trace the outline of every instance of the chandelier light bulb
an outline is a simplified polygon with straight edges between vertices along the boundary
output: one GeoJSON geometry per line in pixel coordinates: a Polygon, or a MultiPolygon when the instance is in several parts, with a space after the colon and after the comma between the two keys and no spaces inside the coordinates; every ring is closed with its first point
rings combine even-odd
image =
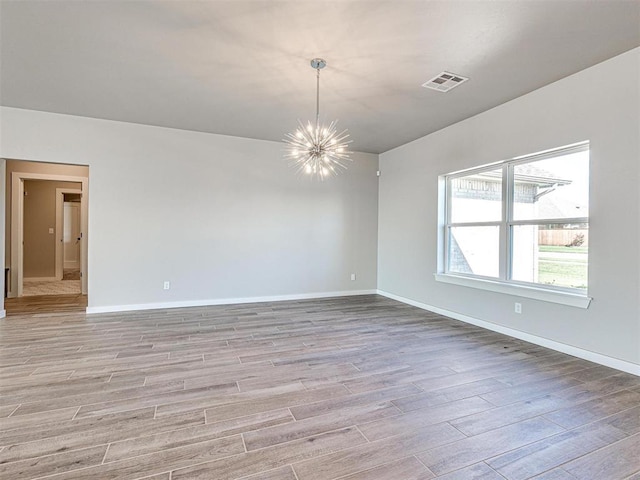
{"type": "Polygon", "coordinates": [[[337,131],[337,120],[327,124],[321,124],[319,110],[319,84],[320,70],[326,66],[326,61],[316,58],[311,61],[311,66],[317,70],[317,85],[315,126],[309,121],[306,126],[298,119],[298,127],[294,134],[289,133],[285,134],[285,158],[289,160],[291,165],[296,167],[299,172],[303,172],[316,179],[323,180],[331,174],[337,175],[339,171],[347,169],[347,162],[350,161],[348,147],[351,141],[347,130],[337,131]]]}

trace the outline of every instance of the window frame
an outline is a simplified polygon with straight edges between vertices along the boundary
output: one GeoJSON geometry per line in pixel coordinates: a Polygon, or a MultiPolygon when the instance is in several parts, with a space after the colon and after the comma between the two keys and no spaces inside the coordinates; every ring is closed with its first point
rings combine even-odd
{"type": "Polygon", "coordinates": [[[586,151],[589,152],[590,143],[586,141],[562,147],[548,150],[507,160],[442,175],[439,180],[440,192],[439,200],[440,224],[438,256],[438,272],[434,275],[438,281],[505,293],[584,308],[588,308],[591,299],[588,295],[588,289],[582,289],[515,280],[513,278],[513,236],[515,227],[525,225],[551,225],[584,224],[589,225],[589,217],[557,218],[541,218],[526,220],[514,220],[514,169],[519,165],[586,151]],[[452,222],[452,191],[451,184],[452,180],[495,170],[502,170],[501,211],[501,218],[497,221],[463,222],[452,222]],[[499,254],[498,277],[493,277],[449,271],[451,229],[457,227],[485,227],[488,226],[499,226],[499,254]]]}

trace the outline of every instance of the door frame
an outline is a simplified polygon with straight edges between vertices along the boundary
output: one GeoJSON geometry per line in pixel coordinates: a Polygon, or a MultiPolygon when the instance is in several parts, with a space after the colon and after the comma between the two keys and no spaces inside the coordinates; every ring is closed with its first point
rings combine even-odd
{"type": "MultiPolygon", "coordinates": [[[[64,209],[64,194],[80,194],[81,196],[80,206],[81,210],[81,218],[82,216],[82,205],[84,198],[80,189],[64,188],[56,188],[56,234],[55,257],[55,276],[57,280],[62,280],[64,269],[63,229],[64,209]]],[[[81,226],[81,237],[84,237],[81,226]]]]}
{"type": "Polygon", "coordinates": [[[23,282],[24,240],[24,180],[45,180],[69,182],[77,182],[82,184],[81,223],[82,239],[80,243],[81,293],[87,295],[87,276],[88,214],[88,178],[86,177],[25,172],[12,172],[11,238],[11,288],[8,297],[22,297],[23,282]]]}

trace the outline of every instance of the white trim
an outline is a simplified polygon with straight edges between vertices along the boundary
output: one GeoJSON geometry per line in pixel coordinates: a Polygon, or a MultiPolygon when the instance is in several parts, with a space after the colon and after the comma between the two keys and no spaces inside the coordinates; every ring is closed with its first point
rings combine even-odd
{"type": "Polygon", "coordinates": [[[376,294],[377,290],[373,289],[371,290],[343,291],[333,292],[327,292],[255,297],[248,297],[221,299],[189,300],[184,301],[121,305],[86,307],[86,314],[93,314],[145,310],[208,306],[236,304],[256,303],[311,299],[315,299],[376,294]]]}
{"type": "Polygon", "coordinates": [[[538,288],[531,286],[507,283],[501,281],[460,276],[450,274],[436,273],[434,276],[436,281],[446,283],[511,295],[580,308],[585,309],[589,307],[592,298],[581,294],[557,290],[538,288]]]}
{"type": "Polygon", "coordinates": [[[573,346],[535,335],[524,332],[455,312],[430,305],[386,292],[378,289],[378,294],[397,301],[439,314],[522,340],[573,356],[606,366],[632,374],[640,376],[640,365],[573,346]]]}
{"type": "Polygon", "coordinates": [[[22,295],[22,264],[23,250],[22,246],[23,230],[24,194],[24,180],[13,172],[12,177],[12,193],[11,216],[11,234],[10,257],[11,261],[10,270],[11,279],[10,284],[11,288],[8,293],[8,297],[18,297],[22,295]],[[20,249],[16,246],[20,244],[20,249]]]}
{"type": "Polygon", "coordinates": [[[6,316],[6,310],[2,309],[4,310],[0,310],[0,319],[5,318],[6,316]]]}
{"type": "Polygon", "coordinates": [[[60,280],[58,278],[54,276],[55,277],[23,277],[23,282],[26,281],[47,281],[51,282],[60,280]]]}

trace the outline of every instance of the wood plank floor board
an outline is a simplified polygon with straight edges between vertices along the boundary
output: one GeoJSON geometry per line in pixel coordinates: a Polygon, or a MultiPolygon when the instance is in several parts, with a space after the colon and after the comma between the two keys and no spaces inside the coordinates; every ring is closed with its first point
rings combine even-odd
{"type": "MultiPolygon", "coordinates": [[[[85,393],[89,388],[93,391],[100,389],[108,390],[116,387],[109,384],[111,378],[111,374],[103,374],[83,376],[74,376],[75,370],[71,370],[63,375],[56,375],[49,382],[45,382],[42,378],[36,378],[32,377],[32,382],[28,383],[15,383],[8,385],[3,382],[0,392],[3,397],[3,403],[13,397],[19,398],[22,396],[26,396],[28,400],[36,400],[41,397],[47,397],[56,396],[61,394],[70,395],[85,393]]],[[[133,386],[142,386],[140,385],[130,385],[133,386]]]]}
{"type": "MultiPolygon", "coordinates": [[[[495,381],[496,374],[490,369],[482,369],[484,370],[464,373],[457,373],[453,370],[451,374],[418,380],[414,383],[425,391],[431,391],[455,387],[468,384],[474,382],[492,381],[495,385],[496,379],[495,381]]],[[[430,369],[430,371],[437,371],[446,367],[438,367],[430,369]]],[[[505,389],[508,385],[506,383],[500,382],[505,389]]]]}
{"type": "Polygon", "coordinates": [[[615,430],[617,436],[616,440],[620,439],[626,436],[632,435],[640,432],[640,403],[639,405],[619,412],[592,423],[576,429],[579,430],[583,428],[595,431],[600,429],[597,427],[604,426],[608,427],[601,433],[608,433],[609,435],[613,433],[611,429],[615,430]]]}
{"type": "Polygon", "coordinates": [[[502,406],[526,400],[570,388],[584,383],[568,376],[562,376],[564,377],[535,381],[517,386],[513,386],[509,389],[503,389],[481,395],[484,399],[498,406],[502,406]]]}
{"type": "Polygon", "coordinates": [[[263,470],[268,470],[287,465],[298,463],[310,458],[326,456],[337,450],[339,451],[355,445],[366,443],[364,438],[355,428],[349,428],[328,432],[323,434],[272,446],[217,461],[176,470],[172,472],[172,480],[210,480],[213,474],[217,480],[230,480],[259,473],[263,470]]]}
{"type": "Polygon", "coordinates": [[[546,480],[640,480],[635,456],[640,432],[640,378],[374,295],[88,315],[81,311],[82,298],[42,299],[7,303],[8,317],[0,320],[0,474],[1,478],[127,480],[393,480],[535,478],[546,480]]]}
{"type": "Polygon", "coordinates": [[[99,463],[85,468],[77,469],[49,477],[57,480],[62,478],[76,480],[94,478],[102,480],[127,480],[139,477],[139,472],[143,471],[152,474],[168,471],[190,465],[212,462],[218,459],[231,457],[243,453],[244,449],[240,435],[202,442],[165,450],[158,452],[106,463],[99,463]]]}
{"type": "Polygon", "coordinates": [[[563,466],[564,469],[577,478],[586,479],[622,478],[640,473],[640,434],[636,434],[577,459],[563,466]]]}
{"type": "Polygon", "coordinates": [[[425,373],[417,372],[412,368],[408,366],[398,369],[394,372],[388,372],[377,374],[374,373],[343,381],[342,383],[353,393],[363,393],[368,391],[403,385],[411,383],[417,386],[422,390],[424,390],[420,383],[421,382],[443,376],[448,376],[454,373],[451,369],[444,367],[435,368],[425,373]]]}
{"type": "Polygon", "coordinates": [[[305,366],[301,369],[299,365],[294,368],[286,370],[282,370],[283,367],[279,367],[269,372],[269,375],[262,375],[255,378],[246,378],[238,380],[240,391],[258,390],[275,386],[274,383],[292,383],[299,382],[304,385],[307,389],[325,385],[328,383],[334,384],[341,383],[345,385],[351,392],[355,393],[346,383],[349,379],[360,378],[364,375],[355,366],[349,363],[344,364],[339,363],[328,366],[305,366]],[[324,382],[318,380],[320,379],[324,380],[324,382]]]}
{"type": "Polygon", "coordinates": [[[25,479],[36,478],[61,472],[66,472],[91,466],[100,464],[107,450],[107,444],[103,445],[49,455],[6,463],[0,463],[0,478],[7,479],[25,479]]]}
{"type": "Polygon", "coordinates": [[[299,480],[316,480],[333,479],[368,470],[394,461],[405,456],[412,455],[436,446],[448,444],[465,436],[446,423],[427,426],[418,431],[402,434],[362,445],[344,449],[334,453],[321,457],[294,464],[293,466],[299,480]]]}
{"type": "MultiPolygon", "coordinates": [[[[155,406],[143,409],[137,410],[102,417],[98,416],[80,420],[76,419],[72,421],[68,421],[68,419],[62,419],[58,421],[40,422],[35,422],[28,426],[18,426],[18,428],[5,428],[4,423],[0,424],[0,445],[9,445],[30,442],[35,440],[87,430],[95,428],[99,425],[104,425],[107,429],[112,421],[112,426],[116,426],[121,422],[127,422],[133,419],[153,419],[155,411],[155,406]]],[[[204,413],[201,416],[203,424],[204,422],[204,413]]]]}
{"type": "Polygon", "coordinates": [[[171,472],[166,472],[160,474],[142,477],[140,477],[134,480],[171,480],[170,478],[171,472]]]}
{"type": "Polygon", "coordinates": [[[504,480],[504,477],[498,473],[486,464],[481,462],[437,477],[440,480],[504,480]]]}
{"type": "MultiPolygon", "coordinates": [[[[341,385],[336,385],[319,389],[299,391],[274,395],[264,398],[227,404],[216,406],[211,406],[213,402],[207,401],[206,405],[202,405],[206,412],[208,418],[214,418],[218,421],[234,418],[240,415],[246,415],[281,408],[291,408],[311,402],[349,395],[348,389],[341,385]]],[[[175,411],[175,404],[162,409],[163,414],[175,411]]]]}
{"type": "MultiPolygon", "coordinates": [[[[344,364],[334,364],[336,368],[331,370],[327,375],[317,375],[313,378],[302,381],[306,388],[311,389],[319,388],[331,384],[343,384],[351,393],[363,393],[349,389],[347,382],[354,381],[365,381],[374,375],[382,375],[387,377],[392,384],[391,386],[396,385],[394,378],[396,373],[402,373],[412,370],[412,366],[391,364],[387,362],[372,362],[369,366],[370,368],[366,370],[356,367],[353,363],[344,364]],[[341,370],[343,365],[345,368],[341,370]]],[[[400,384],[411,383],[409,382],[401,382],[400,384]]]]}
{"type": "Polygon", "coordinates": [[[369,470],[342,477],[342,480],[368,480],[372,479],[381,480],[430,480],[436,476],[418,460],[412,456],[373,468],[369,470]]]}
{"type": "Polygon", "coordinates": [[[525,445],[562,432],[564,429],[542,418],[534,418],[471,437],[466,438],[440,447],[428,450],[417,456],[430,470],[439,475],[459,469],[498,455],[504,452],[516,449],[525,445]]]}
{"type": "Polygon", "coordinates": [[[109,450],[105,458],[105,462],[109,462],[162,451],[187,445],[243,433],[248,431],[261,430],[273,426],[293,422],[293,418],[288,410],[284,409],[221,422],[193,426],[185,428],[177,428],[146,436],[139,436],[111,443],[109,450]]]}
{"type": "Polygon", "coordinates": [[[386,401],[391,401],[395,404],[400,399],[414,395],[422,390],[412,384],[356,394],[346,395],[340,398],[332,398],[318,402],[308,403],[302,405],[289,407],[296,420],[304,419],[320,415],[325,415],[331,412],[338,412],[342,409],[386,401]]]}
{"type": "Polygon", "coordinates": [[[117,371],[136,370],[143,368],[147,365],[152,366],[156,366],[160,364],[190,363],[190,361],[178,360],[171,360],[167,353],[153,353],[142,359],[130,360],[132,359],[117,359],[110,355],[101,358],[84,361],[59,359],[54,362],[50,360],[44,362],[40,366],[36,365],[36,374],[54,373],[73,370],[83,372],[100,373],[117,371]]]}
{"type": "Polygon", "coordinates": [[[529,400],[487,410],[486,409],[457,419],[452,419],[451,424],[464,433],[469,436],[477,435],[504,426],[515,423],[547,413],[569,405],[569,402],[560,400],[549,395],[529,400]]]}
{"type": "Polygon", "coordinates": [[[494,379],[485,379],[451,387],[439,389],[396,400],[394,400],[394,404],[404,412],[410,411],[427,407],[432,407],[453,401],[502,390],[508,388],[508,386],[494,379]]]}
{"type": "Polygon", "coordinates": [[[589,431],[582,432],[568,431],[530,444],[500,455],[487,461],[486,463],[509,480],[525,480],[533,475],[543,473],[577,458],[599,449],[607,445],[599,436],[589,431]]]}
{"type": "Polygon", "coordinates": [[[542,474],[532,477],[533,480],[581,480],[567,472],[561,468],[555,468],[557,469],[550,470],[542,474]]]}
{"type": "Polygon", "coordinates": [[[371,441],[377,440],[420,429],[426,426],[447,422],[453,424],[453,420],[480,412],[489,411],[495,407],[477,396],[453,401],[449,403],[427,408],[416,410],[393,417],[381,419],[358,425],[361,432],[371,441]]]}
{"type": "Polygon", "coordinates": [[[45,427],[49,423],[60,421],[72,420],[78,411],[79,407],[71,406],[54,410],[23,415],[12,415],[9,417],[3,418],[0,424],[0,430],[3,431],[22,428],[27,428],[31,426],[37,426],[41,428],[45,427]]]}
{"type": "Polygon", "coordinates": [[[87,305],[87,295],[71,294],[73,295],[51,295],[11,298],[5,298],[5,307],[7,314],[14,315],[35,314],[42,313],[49,314],[53,312],[57,313],[62,312],[84,312],[87,305]]]}
{"type": "Polygon", "coordinates": [[[576,406],[561,408],[552,412],[545,414],[545,417],[558,424],[566,428],[573,428],[600,420],[607,417],[636,406],[640,405],[640,393],[632,392],[627,390],[623,390],[603,397],[588,401],[576,406]]]}
{"type": "Polygon", "coordinates": [[[618,372],[618,374],[609,376],[605,378],[588,381],[571,388],[557,392],[555,396],[576,401],[584,402],[590,400],[599,398],[622,390],[626,390],[640,385],[640,377],[625,373],[618,372]]]}
{"type": "Polygon", "coordinates": [[[573,377],[584,382],[598,380],[612,376],[620,374],[620,371],[612,368],[600,365],[590,368],[578,371],[572,374],[573,377]]]}
{"type": "Polygon", "coordinates": [[[206,425],[202,410],[178,415],[162,419],[153,418],[155,408],[112,415],[111,418],[96,422],[72,421],[71,425],[63,424],[59,427],[53,424],[45,433],[32,429],[29,433],[23,430],[7,432],[7,436],[3,440],[9,439],[8,445],[0,454],[0,462],[9,462],[27,458],[32,458],[80,448],[88,444],[104,444],[123,441],[127,439],[141,439],[139,443],[145,443],[148,438],[179,430],[206,425]]]}
{"type": "Polygon", "coordinates": [[[4,405],[0,406],[0,417],[4,418],[7,417],[13,413],[20,405],[21,404],[9,404],[11,403],[4,405]]]}
{"type": "MultiPolygon", "coordinates": [[[[106,402],[94,403],[82,406],[78,412],[77,417],[82,418],[91,415],[102,415],[106,413],[113,413],[136,409],[148,406],[166,407],[184,404],[193,401],[205,401],[208,403],[212,402],[212,398],[222,399],[226,394],[230,394],[238,392],[237,384],[231,383],[226,383],[221,385],[215,385],[197,388],[187,389],[182,388],[180,389],[172,388],[167,391],[137,398],[131,398],[119,400],[107,400],[106,402]]],[[[171,385],[175,382],[170,382],[171,385]]]]}
{"type": "MultiPolygon", "coordinates": [[[[28,394],[20,397],[22,404],[14,414],[16,416],[41,412],[58,409],[70,404],[87,406],[123,401],[139,400],[143,407],[146,397],[148,405],[157,405],[157,399],[161,399],[164,394],[184,391],[184,381],[175,380],[161,384],[151,386],[131,387],[117,387],[113,389],[96,389],[99,391],[92,393],[73,393],[69,395],[62,393],[46,400],[36,399],[32,402],[28,394]]],[[[226,392],[237,391],[237,386],[234,382],[216,386],[226,392]]],[[[87,390],[92,391],[90,386],[87,390]]]]}
{"type": "Polygon", "coordinates": [[[246,447],[248,451],[254,450],[318,434],[327,431],[339,429],[384,418],[396,417],[400,412],[391,402],[379,402],[377,403],[369,403],[359,406],[332,411],[323,415],[315,416],[285,424],[248,432],[243,435],[246,447]]]}
{"type": "Polygon", "coordinates": [[[182,363],[177,367],[169,367],[161,371],[151,368],[143,371],[147,376],[147,380],[146,384],[151,385],[155,383],[162,383],[174,379],[179,378],[184,380],[186,389],[196,388],[210,384],[212,379],[218,382],[246,380],[252,379],[257,377],[275,374],[277,370],[269,361],[262,361],[249,364],[241,364],[237,362],[217,364],[208,361],[203,363],[197,362],[193,362],[182,363]]]}
{"type": "Polygon", "coordinates": [[[291,466],[288,465],[283,467],[278,468],[265,472],[259,473],[254,475],[243,477],[238,480],[298,480],[295,475],[291,466]]]}

